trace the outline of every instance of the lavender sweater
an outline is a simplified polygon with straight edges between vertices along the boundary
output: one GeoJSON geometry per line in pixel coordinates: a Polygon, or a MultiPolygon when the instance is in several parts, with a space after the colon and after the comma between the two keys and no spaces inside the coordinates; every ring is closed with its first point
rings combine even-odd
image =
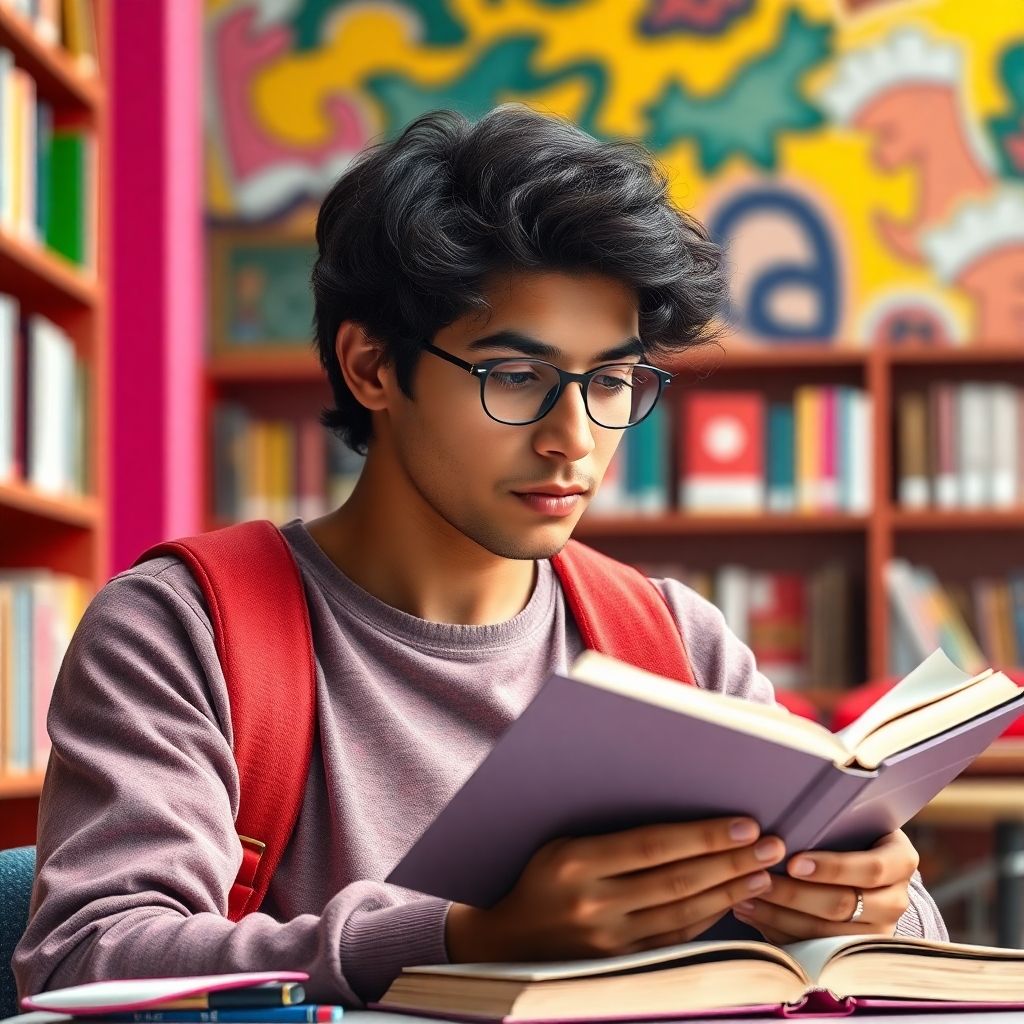
{"type": "MultiPolygon", "coordinates": [[[[184,566],[166,556],[111,579],[92,602],[74,637],[57,681],[48,721],[54,747],[41,800],[37,875],[29,925],[13,960],[21,995],[108,977],[177,975],[288,968],[309,972],[308,998],[357,1006],[378,996],[403,965],[445,962],[445,902],[381,882],[519,714],[551,671],[565,671],[583,646],[549,562],[540,562],[535,589],[525,609],[507,622],[482,626],[440,624],[410,616],[377,600],[343,575],[296,519],[283,529],[301,568],[310,609],[317,668],[319,728],[298,823],[261,911],[233,924],[223,916],[241,854],[232,824],[239,800],[226,689],[202,595],[184,566]]],[[[772,701],[772,687],[716,608],[676,580],[658,582],[683,633],[699,685],[758,701],[772,701]]],[[[946,938],[941,916],[916,876],[910,908],[898,926],[902,934],[946,938]]]]}

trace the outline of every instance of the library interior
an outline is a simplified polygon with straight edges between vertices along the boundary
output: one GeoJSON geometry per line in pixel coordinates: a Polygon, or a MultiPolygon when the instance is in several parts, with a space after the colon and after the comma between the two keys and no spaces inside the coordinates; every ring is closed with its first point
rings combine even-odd
{"type": "MultiPolygon", "coordinates": [[[[105,585],[154,545],[255,520],[311,522],[346,504],[367,460],[321,421],[334,399],[315,341],[313,276],[320,204],[364,150],[397,138],[412,121],[444,108],[475,122],[508,102],[563,120],[600,142],[639,142],[664,172],[669,200],[704,225],[729,269],[717,337],[655,364],[673,375],[655,406],[627,430],[572,537],[656,580],[676,580],[715,608],[788,711],[838,733],[939,648],[967,676],[994,669],[1024,688],[1024,14],[1018,0],[416,0],[0,0],[0,851],[34,846],[54,748],[48,704],[81,618],[105,585]]],[[[1013,722],[903,825],[953,941],[1024,948],[1024,720],[1013,722]]]]}

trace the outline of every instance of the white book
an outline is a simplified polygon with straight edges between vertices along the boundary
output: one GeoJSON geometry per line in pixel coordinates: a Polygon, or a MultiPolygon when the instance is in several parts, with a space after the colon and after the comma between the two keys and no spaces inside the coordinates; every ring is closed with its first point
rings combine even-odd
{"type": "Polygon", "coordinates": [[[12,296],[0,294],[0,481],[10,479],[13,475],[14,463],[15,403],[15,350],[18,316],[18,303],[12,296]]]}
{"type": "Polygon", "coordinates": [[[957,448],[960,489],[964,507],[970,509],[984,508],[991,504],[990,484],[991,480],[991,441],[992,427],[989,385],[978,382],[969,382],[960,385],[957,394],[957,448]]]}
{"type": "Polygon", "coordinates": [[[716,589],[719,607],[730,629],[744,643],[749,643],[749,616],[752,575],[748,569],[735,565],[722,565],[716,574],[716,589]]]}
{"type": "Polygon", "coordinates": [[[0,46],[0,154],[4,155],[0,160],[0,227],[9,227],[13,219],[13,189],[11,160],[5,156],[13,151],[13,91],[11,81],[11,73],[14,66],[13,54],[6,48],[0,46]]]}
{"type": "Polygon", "coordinates": [[[870,512],[873,495],[874,447],[873,397],[860,389],[853,392],[851,402],[850,485],[849,511],[853,514],[866,514],[870,512]]]}
{"type": "Polygon", "coordinates": [[[991,416],[993,421],[992,442],[991,487],[992,503],[995,507],[1006,508],[1015,506],[1019,500],[1017,475],[1020,441],[1020,429],[1017,394],[1017,389],[1013,384],[997,383],[991,386],[991,416]]]}

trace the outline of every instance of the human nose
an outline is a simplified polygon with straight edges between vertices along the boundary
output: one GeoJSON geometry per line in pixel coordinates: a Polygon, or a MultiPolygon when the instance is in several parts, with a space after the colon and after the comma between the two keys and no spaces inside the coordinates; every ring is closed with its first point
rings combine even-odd
{"type": "Polygon", "coordinates": [[[594,425],[587,413],[582,388],[578,382],[570,382],[559,396],[555,404],[536,425],[535,446],[537,451],[546,456],[561,456],[570,462],[578,461],[593,451],[595,444],[593,433],[594,425]]]}

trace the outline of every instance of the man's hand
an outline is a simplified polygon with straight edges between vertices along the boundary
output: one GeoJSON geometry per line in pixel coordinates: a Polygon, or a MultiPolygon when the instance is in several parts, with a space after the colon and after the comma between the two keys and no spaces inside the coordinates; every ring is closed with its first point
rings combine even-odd
{"type": "Polygon", "coordinates": [[[897,922],[909,905],[909,882],[920,861],[916,850],[901,830],[881,838],[869,851],[844,853],[818,852],[796,854],[787,865],[788,876],[774,877],[771,890],[753,901],[744,901],[734,909],[734,916],[758,929],[767,940],[778,945],[813,938],[863,933],[894,934],[897,922]],[[863,911],[856,921],[849,921],[856,909],[858,892],[863,896],[863,911]]]}
{"type": "Polygon", "coordinates": [[[555,840],[540,849],[527,865],[513,890],[493,908],[482,910],[457,903],[450,908],[446,926],[447,948],[451,962],[564,959],[622,954],[688,941],[703,933],[737,903],[767,892],[773,883],[765,868],[780,862],[785,854],[783,843],[776,837],[760,838],[757,823],[749,819],[716,819],[686,824],[646,826],[606,836],[555,840]]]}

